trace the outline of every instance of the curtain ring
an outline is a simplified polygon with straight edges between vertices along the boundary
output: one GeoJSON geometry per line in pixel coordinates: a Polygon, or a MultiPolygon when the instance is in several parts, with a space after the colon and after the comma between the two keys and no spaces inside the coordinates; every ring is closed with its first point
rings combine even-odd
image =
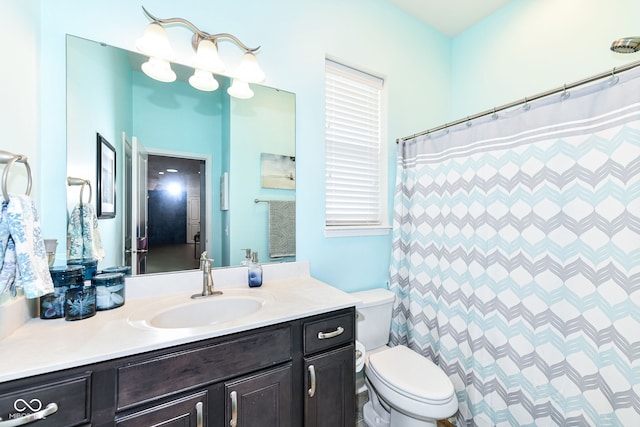
{"type": "Polygon", "coordinates": [[[565,100],[569,98],[570,96],[570,92],[567,91],[566,84],[564,84],[563,87],[563,91],[560,97],[561,97],[562,100],[565,100]]]}
{"type": "Polygon", "coordinates": [[[528,102],[527,97],[524,97],[524,102],[523,109],[524,111],[528,111],[531,107],[529,103],[528,102]]]}
{"type": "Polygon", "coordinates": [[[24,163],[27,171],[28,177],[28,181],[27,188],[25,193],[28,197],[30,195],[32,184],[32,176],[30,166],[27,160],[26,156],[19,155],[15,155],[10,159],[8,160],[4,169],[2,176],[2,193],[5,201],[9,202],[9,196],[7,190],[7,185],[8,173],[11,167],[16,161],[20,161],[24,163]]]}
{"type": "Polygon", "coordinates": [[[467,117],[466,126],[468,127],[472,126],[472,123],[469,117],[469,116],[467,117]]]}
{"type": "Polygon", "coordinates": [[[497,120],[499,117],[499,116],[496,111],[496,110],[495,106],[493,109],[493,113],[491,117],[492,117],[493,120],[497,120]]]}
{"type": "Polygon", "coordinates": [[[613,86],[614,85],[618,83],[619,79],[619,77],[615,74],[616,68],[617,67],[613,67],[612,69],[611,76],[608,81],[609,84],[613,86]]]}

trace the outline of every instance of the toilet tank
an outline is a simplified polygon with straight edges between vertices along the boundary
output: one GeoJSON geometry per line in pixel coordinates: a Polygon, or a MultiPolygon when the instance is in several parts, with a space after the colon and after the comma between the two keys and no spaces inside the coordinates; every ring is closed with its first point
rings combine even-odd
{"type": "Polygon", "coordinates": [[[357,292],[350,294],[362,301],[362,304],[356,306],[357,312],[356,335],[356,339],[364,345],[365,349],[369,351],[387,344],[389,338],[393,305],[395,298],[395,294],[387,289],[378,288],[364,291],[357,292]]]}

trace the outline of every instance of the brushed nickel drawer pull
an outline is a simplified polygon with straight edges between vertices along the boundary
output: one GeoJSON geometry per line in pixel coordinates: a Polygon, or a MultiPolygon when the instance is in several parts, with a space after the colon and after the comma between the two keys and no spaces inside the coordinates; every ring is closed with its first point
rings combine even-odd
{"type": "Polygon", "coordinates": [[[58,405],[55,403],[50,403],[43,409],[34,413],[25,416],[4,421],[0,421],[0,427],[10,427],[19,426],[31,423],[45,418],[49,415],[54,414],[58,409],[58,405]]]}
{"type": "Polygon", "coordinates": [[[318,332],[318,339],[328,339],[336,337],[340,335],[344,332],[344,328],[340,326],[334,331],[330,332],[318,332]]]}
{"type": "Polygon", "coordinates": [[[316,388],[316,378],[314,365],[310,365],[308,366],[308,370],[310,377],[310,387],[308,390],[308,395],[310,398],[314,397],[316,388]]]}
{"type": "Polygon", "coordinates": [[[199,401],[196,405],[196,423],[197,427],[204,427],[203,418],[203,403],[199,401]]]}
{"type": "Polygon", "coordinates": [[[236,427],[237,425],[237,414],[238,416],[237,407],[237,392],[233,390],[230,394],[231,402],[231,413],[232,411],[231,417],[230,424],[229,422],[230,427],[236,427]]]}

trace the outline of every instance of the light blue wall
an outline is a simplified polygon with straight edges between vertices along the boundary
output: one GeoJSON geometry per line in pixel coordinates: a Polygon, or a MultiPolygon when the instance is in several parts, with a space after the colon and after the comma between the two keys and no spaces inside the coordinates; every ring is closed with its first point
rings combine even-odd
{"type": "MultiPolygon", "coordinates": [[[[387,278],[391,237],[357,238],[324,238],[324,188],[324,61],[325,55],[385,77],[388,92],[388,112],[389,194],[391,198],[395,170],[394,161],[395,139],[437,125],[638,59],[638,55],[625,56],[609,53],[608,46],[614,38],[639,33],[640,1],[618,0],[613,4],[599,0],[513,0],[502,10],[451,41],[383,0],[303,0],[182,2],[156,0],[146,6],[159,17],[182,16],[211,32],[232,32],[248,43],[263,46],[258,57],[268,77],[267,84],[296,93],[297,110],[298,218],[298,258],[310,260],[314,276],[347,290],[383,286],[387,278]]],[[[21,67],[3,67],[3,81],[11,81],[0,118],[3,149],[27,152],[37,166],[45,158],[34,188],[37,204],[47,207],[42,212],[45,235],[64,239],[65,209],[53,208],[64,196],[64,170],[65,104],[64,34],[68,33],[134,50],[135,40],[148,22],[140,10],[142,2],[126,0],[57,0],[0,0],[0,19],[5,37],[0,38],[0,48],[21,67]]],[[[187,31],[170,30],[170,37],[182,56],[191,55],[187,31]]],[[[220,50],[227,62],[237,61],[233,47],[220,50]]]]}
{"type": "MultiPolygon", "coordinates": [[[[96,43],[78,38],[72,38],[67,45],[67,51],[71,73],[67,82],[67,151],[71,160],[66,163],[68,176],[90,180],[92,184],[92,204],[96,208],[97,194],[97,141],[96,132],[100,133],[116,150],[116,188],[122,188],[123,166],[122,131],[131,134],[132,124],[131,106],[132,102],[132,75],[126,56],[110,48],[96,48],[96,43]]],[[[101,240],[105,251],[105,258],[99,262],[99,268],[124,264],[122,231],[123,221],[122,215],[118,215],[114,218],[99,220],[101,240]]],[[[79,202],[81,186],[68,186],[66,190],[67,212],[71,211],[79,202]]],[[[64,264],[66,259],[66,240],[59,240],[56,257],[56,264],[64,264]]],[[[123,200],[117,196],[115,210],[119,210],[123,200]]],[[[89,201],[86,189],[83,195],[84,202],[89,201]]]]}
{"type": "MultiPolygon", "coordinates": [[[[217,193],[218,178],[221,172],[222,140],[222,100],[221,91],[207,92],[194,90],[188,83],[177,81],[168,84],[155,81],[140,72],[134,72],[133,101],[133,134],[149,152],[178,152],[210,156],[210,168],[211,176],[206,181],[213,184],[206,190],[210,196],[217,193]]],[[[206,230],[207,248],[210,257],[215,258],[215,265],[220,265],[221,257],[220,245],[212,243],[220,237],[211,233],[220,229],[221,219],[218,198],[212,197],[211,224],[206,230]]]]}
{"type": "Polygon", "coordinates": [[[261,154],[266,153],[290,156],[295,156],[295,148],[291,142],[295,140],[295,110],[294,95],[280,91],[277,96],[272,96],[273,88],[254,87],[254,96],[248,100],[230,99],[230,130],[229,207],[230,217],[229,230],[231,238],[229,246],[231,265],[239,265],[245,257],[245,253],[242,249],[249,248],[254,252],[258,252],[260,262],[270,262],[268,247],[268,203],[255,203],[255,199],[294,200],[295,190],[261,188],[261,154]]]}
{"type": "MultiPolygon", "coordinates": [[[[384,77],[387,83],[388,97],[388,145],[390,181],[393,181],[395,138],[424,128],[425,116],[442,123],[449,115],[450,62],[449,39],[416,20],[383,0],[283,1],[256,2],[250,1],[181,3],[159,0],[145,6],[159,17],[182,16],[211,32],[231,32],[250,45],[262,45],[258,58],[268,77],[268,85],[296,93],[297,119],[296,127],[297,189],[297,258],[310,260],[313,276],[346,290],[354,290],[386,285],[390,250],[390,236],[359,238],[324,238],[324,60],[327,56],[384,77]]],[[[148,22],[141,10],[142,2],[123,0],[101,1],[62,0],[54,2],[42,1],[40,76],[46,83],[40,93],[44,114],[41,121],[42,142],[41,155],[60,164],[65,163],[60,149],[65,138],[64,113],[64,34],[69,33],[131,50],[148,22]]],[[[168,33],[180,58],[191,58],[188,30],[172,29],[168,33]]],[[[66,222],[64,211],[53,209],[42,219],[46,234],[57,233],[65,237],[59,225],[66,222]]],[[[221,56],[233,66],[241,59],[237,50],[227,44],[221,48],[221,56]]],[[[63,195],[63,188],[54,188],[41,198],[42,205],[53,206],[63,195]]],[[[42,173],[49,182],[64,182],[64,173],[43,168],[42,173]]]]}
{"type": "Polygon", "coordinates": [[[639,54],[631,55],[615,54],[608,49],[612,41],[622,37],[640,35],[640,2],[636,0],[617,0],[610,2],[598,0],[514,0],[503,8],[453,40],[452,51],[453,87],[452,85],[453,119],[460,118],[573,82],[640,58],[639,54]]]}
{"type": "MultiPolygon", "coordinates": [[[[3,83],[0,101],[0,149],[27,155],[31,166],[34,171],[34,181],[31,195],[38,202],[42,191],[41,174],[38,172],[42,163],[42,157],[39,152],[40,126],[40,100],[39,96],[40,30],[41,12],[39,0],[14,1],[10,0],[0,0],[0,51],[3,55],[3,67],[0,67],[0,76],[3,83]],[[10,62],[16,66],[7,66],[10,62]]],[[[17,193],[24,192],[27,186],[27,176],[26,169],[17,164],[9,177],[8,190],[17,193]]]]}

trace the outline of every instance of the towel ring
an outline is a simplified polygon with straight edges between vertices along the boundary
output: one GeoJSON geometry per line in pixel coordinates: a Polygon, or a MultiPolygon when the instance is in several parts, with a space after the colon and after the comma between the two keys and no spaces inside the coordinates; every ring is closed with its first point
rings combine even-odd
{"type": "Polygon", "coordinates": [[[89,197],[87,203],[91,203],[92,199],[92,189],[90,181],[81,178],[67,177],[67,182],[69,186],[74,186],[81,185],[79,200],[82,205],[84,197],[83,196],[85,187],[88,186],[89,190],[89,197]]]}
{"type": "Polygon", "coordinates": [[[28,180],[27,187],[25,195],[29,196],[31,191],[32,183],[32,178],[31,169],[26,156],[22,155],[16,155],[12,153],[5,151],[0,151],[0,163],[6,164],[2,176],[2,193],[5,201],[9,201],[9,196],[7,190],[7,183],[10,167],[17,161],[24,164],[27,172],[28,180]]]}

